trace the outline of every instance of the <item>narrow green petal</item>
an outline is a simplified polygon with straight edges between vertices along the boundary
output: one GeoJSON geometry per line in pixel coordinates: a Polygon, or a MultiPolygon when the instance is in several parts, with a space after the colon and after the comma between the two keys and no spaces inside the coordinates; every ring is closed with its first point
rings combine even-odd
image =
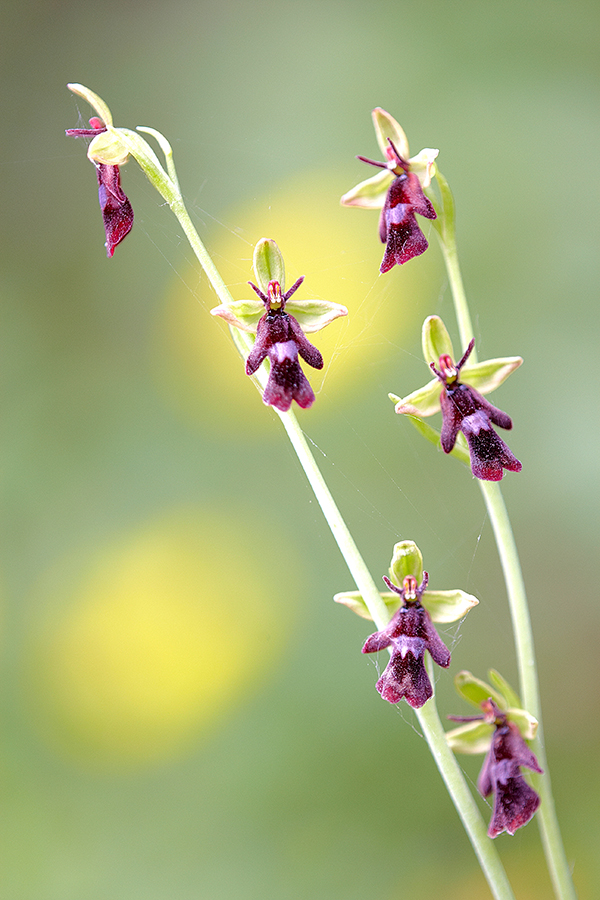
{"type": "Polygon", "coordinates": [[[389,187],[394,179],[394,174],[388,170],[381,170],[377,174],[366,180],[361,182],[341,197],[340,204],[347,206],[355,206],[363,208],[376,209],[383,207],[389,187]]]}
{"type": "Polygon", "coordinates": [[[293,296],[285,306],[285,311],[294,316],[306,333],[313,333],[325,327],[337,318],[348,314],[347,308],[342,305],[317,299],[311,300],[297,300],[293,296]]]}
{"type": "Polygon", "coordinates": [[[255,245],[253,260],[253,267],[258,286],[265,295],[268,293],[268,284],[272,281],[276,281],[280,283],[282,293],[285,293],[285,269],[283,257],[277,244],[274,240],[263,238],[255,245]]]}
{"type": "Polygon", "coordinates": [[[480,602],[476,597],[461,590],[445,591],[434,591],[426,590],[423,594],[421,602],[429,613],[432,621],[442,623],[451,623],[462,618],[475,606],[480,602]]]}
{"type": "MultiPolygon", "coordinates": [[[[422,346],[425,359],[428,365],[432,363],[439,368],[439,358],[443,355],[449,355],[455,361],[452,343],[448,332],[441,318],[434,315],[427,318],[423,324],[422,333],[422,346]]],[[[438,379],[438,383],[441,390],[441,384],[438,379]]]]}
{"type": "MultiPolygon", "coordinates": [[[[364,601],[360,592],[354,591],[337,593],[333,598],[335,602],[345,605],[359,616],[372,621],[372,617],[364,601]]],[[[396,610],[400,607],[402,601],[398,594],[390,592],[381,592],[381,596],[390,614],[390,618],[396,610]]]]}
{"type": "Polygon", "coordinates": [[[150,181],[168,202],[170,203],[179,196],[178,188],[167,174],[158,159],[154,151],[145,139],[138,132],[125,128],[118,128],[113,130],[119,137],[126,149],[136,160],[150,181]]]}
{"type": "Polygon", "coordinates": [[[455,675],[454,681],[456,689],[460,695],[470,703],[481,710],[481,703],[491,697],[501,710],[506,710],[507,704],[504,696],[490,685],[474,676],[471,672],[464,670],[455,675]]]}
{"type": "Polygon", "coordinates": [[[164,155],[168,173],[174,184],[179,188],[178,180],[174,165],[172,148],[167,138],[158,131],[150,127],[142,126],[136,126],[136,131],[148,134],[155,138],[161,149],[164,155]]]}
{"type": "Polygon", "coordinates": [[[473,387],[482,394],[486,394],[494,390],[502,384],[514,370],[518,368],[523,362],[522,357],[507,357],[492,359],[470,365],[467,363],[461,371],[460,380],[473,387]]]}
{"type": "Polygon", "coordinates": [[[111,112],[108,106],[99,96],[83,85],[76,83],[70,83],[66,85],[70,91],[86,100],[98,114],[106,126],[113,126],[113,120],[111,112]]]}
{"type": "Polygon", "coordinates": [[[509,707],[507,711],[508,719],[516,724],[523,738],[527,740],[533,740],[536,735],[538,727],[538,720],[526,711],[520,708],[514,708],[509,707]]]}
{"type": "Polygon", "coordinates": [[[409,160],[411,172],[415,173],[419,179],[423,189],[427,188],[431,183],[432,178],[436,175],[436,166],[434,161],[437,157],[439,153],[439,149],[425,148],[416,156],[409,160]]]}
{"type": "Polygon", "coordinates": [[[401,126],[391,115],[381,108],[375,108],[372,112],[372,117],[378,143],[381,150],[384,155],[384,159],[388,159],[387,152],[389,148],[388,137],[392,140],[399,154],[404,160],[408,161],[409,157],[409,144],[405,133],[401,126]]]}
{"type": "Polygon", "coordinates": [[[495,727],[482,721],[464,723],[446,733],[446,739],[449,746],[455,753],[476,754],[486,753],[490,746],[492,735],[495,727]]]}
{"type": "Polygon", "coordinates": [[[399,587],[402,588],[405,577],[412,576],[417,580],[417,586],[421,584],[423,577],[423,561],[421,552],[416,543],[410,540],[405,540],[395,544],[389,570],[390,579],[399,587]]]}
{"type": "Polygon", "coordinates": [[[514,708],[521,708],[521,702],[519,697],[511,686],[497,670],[491,669],[488,672],[488,676],[492,685],[503,695],[508,706],[514,708]]]}

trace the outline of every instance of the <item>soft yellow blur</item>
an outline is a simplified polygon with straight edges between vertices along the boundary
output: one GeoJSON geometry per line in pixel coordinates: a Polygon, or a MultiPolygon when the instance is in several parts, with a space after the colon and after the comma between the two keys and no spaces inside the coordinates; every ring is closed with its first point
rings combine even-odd
{"type": "MultiPolygon", "coordinates": [[[[396,270],[387,279],[379,276],[378,269],[384,249],[378,238],[378,216],[377,212],[341,208],[332,194],[332,172],[307,172],[293,181],[283,183],[264,196],[230,209],[224,219],[239,230],[220,229],[208,245],[235,300],[254,295],[247,282],[255,279],[252,270],[253,244],[263,237],[275,238],[285,258],[287,288],[302,274],[308,274],[297,298],[317,297],[347,306],[351,313],[309,338],[324,355],[325,365],[321,373],[304,367],[318,399],[322,391],[332,403],[354,403],[358,393],[368,389],[370,369],[385,356],[398,353],[408,329],[414,330],[418,301],[428,290],[433,259],[415,260],[412,266],[396,270]],[[373,238],[365,243],[365,233],[373,238]]],[[[156,326],[156,376],[162,395],[185,418],[225,432],[238,432],[242,421],[244,433],[271,428],[268,417],[257,415],[256,390],[244,374],[244,367],[225,324],[205,314],[220,302],[204,278],[199,279],[197,267],[175,277],[156,326]]]]}
{"type": "Polygon", "coordinates": [[[240,540],[240,529],[210,510],[176,512],[124,536],[90,560],[87,571],[66,598],[56,593],[65,590],[65,579],[54,573],[55,587],[45,599],[51,611],[41,635],[38,631],[33,650],[31,686],[46,732],[68,752],[102,765],[133,765],[177,756],[186,745],[249,694],[260,676],[278,662],[291,616],[283,585],[274,584],[268,568],[240,540]]]}

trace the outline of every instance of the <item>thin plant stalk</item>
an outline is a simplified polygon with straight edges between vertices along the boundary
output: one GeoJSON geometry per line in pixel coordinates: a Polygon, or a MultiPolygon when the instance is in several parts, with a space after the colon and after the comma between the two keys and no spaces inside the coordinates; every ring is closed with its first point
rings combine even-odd
{"type": "MultiPolygon", "coordinates": [[[[495,900],[514,900],[514,895],[497,851],[487,836],[485,825],[454,755],[448,746],[433,697],[416,713],[428,745],[467,833],[495,900]]],[[[276,410],[314,493],[340,551],[377,627],[382,630],[390,619],[389,612],[354,541],[318,467],[304,435],[294,414],[276,410]]],[[[180,196],[169,200],[169,204],[183,228],[191,246],[220,300],[226,304],[232,301],[230,293],[198,235],[180,196]]],[[[239,350],[251,349],[250,337],[237,329],[231,328],[239,350]]],[[[259,386],[265,388],[266,374],[262,366],[256,374],[259,386]]]]}
{"type": "MultiPolygon", "coordinates": [[[[544,773],[543,777],[533,773],[532,782],[542,801],[536,814],[548,867],[557,900],[576,900],[576,894],[558,825],[544,745],[539,685],[531,621],[520,561],[509,517],[499,483],[478,480],[494,533],[506,586],[515,642],[521,699],[524,707],[538,720],[538,731],[532,746],[544,773]]],[[[459,268],[455,232],[455,211],[453,197],[447,182],[438,171],[437,176],[442,202],[441,214],[436,223],[453,298],[462,348],[466,347],[474,336],[467,300],[459,268]]]]}

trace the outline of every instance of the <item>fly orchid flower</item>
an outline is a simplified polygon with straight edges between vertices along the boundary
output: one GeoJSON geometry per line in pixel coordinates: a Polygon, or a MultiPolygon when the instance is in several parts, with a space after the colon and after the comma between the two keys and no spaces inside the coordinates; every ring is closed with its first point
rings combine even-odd
{"type": "Polygon", "coordinates": [[[440,151],[426,148],[413,158],[409,158],[409,149],[406,135],[397,121],[381,108],[377,108],[371,112],[378,142],[386,161],[381,163],[359,155],[359,160],[385,170],[356,186],[341,198],[342,205],[369,208],[381,208],[379,231],[381,241],[387,245],[380,269],[382,273],[389,271],[396,264],[402,264],[425,251],[429,245],[416,220],[415,213],[430,219],[436,219],[436,213],[431,202],[423,193],[423,188],[428,187],[435,172],[434,161],[440,151]]]}
{"type": "MultiPolygon", "coordinates": [[[[424,663],[424,655],[427,650],[436,663],[445,668],[450,664],[450,653],[438,635],[433,622],[450,623],[463,617],[478,601],[475,597],[460,590],[446,591],[428,591],[428,574],[424,572],[421,552],[413,541],[402,541],[395,545],[389,572],[390,576],[383,579],[390,592],[381,592],[381,598],[392,616],[387,626],[369,637],[363,646],[362,653],[370,653],[391,647],[391,659],[376,686],[382,697],[393,705],[403,699],[414,708],[420,708],[434,694],[424,663]]],[[[361,593],[345,592],[336,595],[334,600],[347,606],[362,617],[372,618],[361,593]]]]}
{"type": "Polygon", "coordinates": [[[402,603],[386,628],[371,635],[362,648],[362,653],[370,653],[391,647],[390,661],[375,686],[383,698],[394,705],[404,698],[412,708],[421,708],[434,693],[424,663],[424,651],[428,651],[435,662],[442,667],[448,668],[451,658],[450,653],[438,634],[427,611],[421,604],[421,598],[428,584],[428,573],[424,572],[421,584],[417,587],[416,579],[411,575],[406,576],[401,589],[384,575],[383,580],[389,589],[401,597],[402,603]]]}
{"type": "MultiPolygon", "coordinates": [[[[127,235],[132,230],[134,215],[131,204],[121,187],[119,165],[126,161],[127,155],[119,164],[111,165],[99,162],[90,157],[95,166],[97,175],[99,199],[106,236],[107,257],[112,257],[116,247],[127,235]]],[[[95,139],[102,135],[107,134],[107,128],[101,119],[97,117],[91,117],[89,129],[66,129],[66,135],[76,137],[91,137],[95,139]]]]}
{"type": "Polygon", "coordinates": [[[539,774],[543,774],[535,755],[524,740],[535,737],[538,722],[519,707],[520,702],[510,687],[498,673],[490,671],[490,675],[498,689],[474,678],[469,672],[461,672],[455,679],[460,693],[474,703],[476,697],[483,714],[472,716],[448,716],[453,721],[465,723],[446,734],[449,745],[457,752],[477,753],[487,752],[477,783],[478,790],[484,798],[493,793],[494,803],[488,834],[492,839],[504,831],[512,835],[530,821],[540,804],[540,797],[524,778],[520,768],[527,768],[539,774]],[[490,695],[481,701],[480,696],[487,691],[490,695]],[[514,708],[506,708],[508,702],[516,704],[514,708]],[[507,694],[514,698],[507,702],[507,694]]]}
{"type": "Polygon", "coordinates": [[[212,314],[224,318],[232,328],[257,335],[246,361],[246,374],[253,375],[267,358],[270,365],[268,380],[263,392],[263,402],[283,412],[288,411],[294,399],[301,408],[309,408],[314,401],[315,395],[300,365],[299,356],[313,368],[320,369],[324,366],[322,355],[308,340],[305,333],[319,330],[339,316],[347,315],[347,309],[341,305],[319,300],[290,300],[305,279],[300,277],[288,291],[284,291],[285,273],[283,258],[275,240],[263,239],[255,246],[253,266],[259,286],[248,282],[260,299],[254,300],[233,301],[210,310],[212,314]]]}
{"type": "Polygon", "coordinates": [[[474,475],[483,480],[501,481],[505,469],[517,472],[521,470],[521,464],[493,429],[492,424],[507,429],[512,428],[512,421],[508,415],[488,402],[482,395],[495,389],[523,362],[520,357],[499,358],[477,363],[467,363],[475,345],[472,340],[459,362],[455,365],[452,345],[447,331],[440,317],[432,316],[425,320],[423,328],[423,348],[425,357],[436,377],[422,388],[403,398],[390,394],[397,413],[409,415],[418,428],[434,443],[439,441],[445,453],[452,453],[470,464],[474,475]],[[422,423],[422,419],[441,410],[443,421],[441,435],[422,423]],[[460,430],[467,442],[459,437],[460,430]]]}
{"type": "Polygon", "coordinates": [[[443,421],[440,442],[445,453],[449,453],[454,447],[459,431],[463,432],[468,444],[473,475],[483,480],[500,481],[503,476],[503,469],[517,472],[521,471],[522,465],[493,429],[492,424],[508,430],[512,429],[512,420],[508,415],[491,404],[471,386],[460,381],[460,372],[472,351],[475,343],[473,339],[459,362],[455,365],[450,355],[444,353],[439,359],[439,371],[432,362],[430,367],[442,384],[440,400],[443,421]]]}

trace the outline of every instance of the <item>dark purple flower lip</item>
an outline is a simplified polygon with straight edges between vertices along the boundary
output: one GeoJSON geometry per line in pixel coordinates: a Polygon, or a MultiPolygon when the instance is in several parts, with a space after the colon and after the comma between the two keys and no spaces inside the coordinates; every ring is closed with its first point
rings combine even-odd
{"type": "MultiPolygon", "coordinates": [[[[99,201],[102,214],[106,237],[107,257],[112,257],[116,247],[127,235],[132,230],[134,215],[131,204],[121,187],[119,165],[107,165],[95,162],[98,184],[99,201]]],[[[91,129],[66,129],[66,135],[76,137],[94,137],[107,131],[103,122],[97,117],[91,117],[90,122],[91,129]]]]}
{"type": "Polygon", "coordinates": [[[460,372],[472,351],[475,343],[473,338],[459,363],[455,364],[450,356],[446,354],[439,357],[439,370],[433,362],[429,366],[443,385],[440,400],[443,421],[440,442],[444,452],[449,453],[454,447],[459,431],[463,432],[468,444],[473,475],[483,480],[500,481],[505,470],[520,472],[523,466],[493,429],[492,424],[508,430],[512,429],[512,420],[507,414],[495,407],[472,387],[460,381],[460,372]]]}
{"type": "Polygon", "coordinates": [[[401,157],[392,141],[388,137],[389,147],[388,153],[389,159],[388,163],[378,162],[359,155],[360,160],[371,165],[390,170],[396,176],[388,190],[380,218],[379,229],[381,242],[386,243],[386,250],[380,268],[381,273],[389,271],[395,265],[401,265],[418,255],[422,254],[428,247],[428,243],[417,223],[415,213],[430,219],[436,219],[436,213],[429,199],[424,194],[418,176],[410,170],[410,163],[401,157]]]}
{"type": "Polygon", "coordinates": [[[315,395],[298,361],[298,355],[313,368],[322,369],[323,359],[317,348],[309,342],[296,319],[285,311],[285,304],[305,279],[302,275],[287,292],[282,293],[279,281],[269,282],[266,296],[254,283],[248,282],[263,301],[266,311],[258,323],[256,340],[246,362],[246,373],[252,376],[267,356],[270,363],[269,378],[263,394],[263,403],[273,406],[281,412],[288,412],[293,400],[302,408],[309,408],[315,400],[315,395]]]}
{"type": "Polygon", "coordinates": [[[478,780],[478,790],[484,798],[494,793],[494,806],[487,836],[494,838],[504,831],[512,835],[531,820],[540,804],[540,798],[536,791],[526,782],[521,772],[521,766],[543,775],[535,756],[524,740],[516,724],[510,721],[509,716],[500,710],[493,700],[490,698],[482,703],[483,715],[467,717],[448,716],[454,721],[463,722],[482,720],[495,726],[489,750],[485,758],[478,780]]]}
{"type": "Polygon", "coordinates": [[[370,635],[362,649],[362,653],[371,653],[392,646],[391,659],[376,686],[383,699],[393,704],[403,699],[414,708],[421,708],[434,693],[424,665],[424,651],[428,651],[437,664],[445,668],[450,665],[450,653],[439,637],[427,611],[420,602],[428,583],[428,573],[424,571],[421,585],[417,587],[416,579],[411,574],[405,577],[401,589],[384,575],[383,579],[389,589],[400,595],[404,603],[396,612],[385,629],[370,635]]]}

